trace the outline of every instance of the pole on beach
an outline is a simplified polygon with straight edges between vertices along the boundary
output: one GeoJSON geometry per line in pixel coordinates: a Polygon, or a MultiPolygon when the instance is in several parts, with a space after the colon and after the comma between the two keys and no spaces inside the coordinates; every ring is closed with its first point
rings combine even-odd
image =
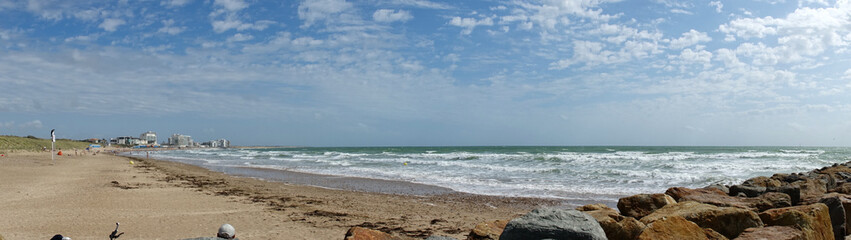
{"type": "Polygon", "coordinates": [[[54,153],[55,137],[55,129],[52,129],[51,132],[52,143],[51,144],[51,160],[55,162],[53,154],[54,153]]]}

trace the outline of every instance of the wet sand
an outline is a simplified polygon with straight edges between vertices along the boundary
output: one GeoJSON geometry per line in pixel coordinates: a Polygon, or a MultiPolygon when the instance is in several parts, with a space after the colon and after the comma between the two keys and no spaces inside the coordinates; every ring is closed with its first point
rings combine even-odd
{"type": "Polygon", "coordinates": [[[48,239],[57,232],[75,239],[104,239],[113,230],[115,222],[121,222],[121,231],[127,232],[119,239],[177,239],[213,235],[220,224],[230,222],[237,230],[237,236],[243,239],[342,239],[348,227],[361,226],[421,239],[433,234],[465,238],[470,229],[478,222],[513,218],[538,206],[563,204],[559,202],[540,199],[494,197],[457,193],[447,189],[417,184],[313,175],[274,170],[234,168],[231,174],[256,176],[258,170],[272,181],[230,175],[191,165],[167,161],[132,159],[135,164],[129,164],[130,158],[104,154],[96,155],[57,157],[57,161],[51,162],[48,153],[18,153],[0,159],[0,224],[0,234],[8,239],[48,239]],[[340,188],[360,191],[330,189],[336,185],[340,188]]]}

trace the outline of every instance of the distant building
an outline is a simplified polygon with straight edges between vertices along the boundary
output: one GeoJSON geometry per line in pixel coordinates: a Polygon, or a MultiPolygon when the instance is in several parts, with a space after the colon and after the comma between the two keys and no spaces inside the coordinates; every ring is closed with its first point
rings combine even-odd
{"type": "Polygon", "coordinates": [[[149,131],[142,134],[138,137],[144,141],[144,145],[158,145],[157,139],[157,135],[156,133],[152,131],[149,131]]]}
{"type": "Polygon", "coordinates": [[[191,147],[195,145],[193,140],[192,140],[191,136],[178,134],[173,134],[168,140],[168,145],[174,146],[177,147],[191,147]]]}
{"type": "Polygon", "coordinates": [[[218,140],[214,140],[206,143],[205,145],[206,145],[212,148],[226,148],[230,147],[230,143],[228,140],[224,139],[220,139],[218,140]]]}

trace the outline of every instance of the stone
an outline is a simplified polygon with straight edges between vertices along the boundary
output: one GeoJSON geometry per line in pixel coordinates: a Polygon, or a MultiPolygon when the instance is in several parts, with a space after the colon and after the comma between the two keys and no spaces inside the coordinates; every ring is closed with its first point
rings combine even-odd
{"type": "Polygon", "coordinates": [[[739,185],[734,185],[730,187],[730,191],[728,195],[732,196],[736,196],[740,193],[744,193],[746,197],[757,197],[761,195],[766,192],[766,187],[755,186],[739,185]]]}
{"type": "Polygon", "coordinates": [[[713,230],[709,228],[703,228],[705,234],[707,238],[707,239],[712,240],[729,240],[729,239],[716,231],[713,230]]]}
{"type": "Polygon", "coordinates": [[[678,188],[676,194],[680,197],[678,201],[692,201],[723,207],[735,207],[757,211],[762,211],[773,208],[784,207],[791,206],[790,199],[787,194],[779,193],[767,193],[755,198],[740,197],[723,195],[716,191],[690,190],[686,188],[678,188]]]}
{"type": "Polygon", "coordinates": [[[826,184],[822,180],[816,179],[808,178],[804,180],[791,183],[791,185],[796,186],[800,188],[800,193],[801,203],[805,204],[809,204],[816,203],[826,192],[826,184]]]}
{"type": "Polygon", "coordinates": [[[784,226],[767,226],[769,227],[755,228],[749,228],[744,231],[740,236],[733,240],[805,240],[802,231],[792,227],[784,226]]]}
{"type": "Polygon", "coordinates": [[[616,210],[606,207],[602,208],[592,207],[586,207],[587,205],[576,209],[596,209],[598,210],[584,211],[583,212],[595,218],[603,229],[606,235],[609,240],[632,240],[637,238],[640,233],[644,230],[646,224],[644,224],[632,217],[626,217],[619,214],[616,210]]]}
{"type": "Polygon", "coordinates": [[[776,179],[763,176],[759,176],[759,177],[752,178],[747,180],[742,183],[742,185],[752,186],[765,187],[778,187],[782,186],[782,182],[781,181],[776,179]]]}
{"type": "Polygon", "coordinates": [[[589,211],[605,209],[611,209],[611,208],[604,204],[600,203],[595,203],[597,204],[590,204],[582,206],[576,208],[576,210],[581,211],[589,211]]]}
{"type": "Polygon", "coordinates": [[[506,226],[499,238],[501,240],[543,239],[564,240],[570,239],[583,240],[603,240],[607,239],[605,233],[600,225],[594,218],[589,215],[579,211],[567,209],[545,208],[538,208],[518,218],[512,219],[506,226]]]}
{"type": "MultiPolygon", "coordinates": [[[[706,240],[710,239],[707,235],[707,233],[712,234],[712,232],[708,232],[696,224],[680,216],[668,216],[660,219],[649,224],[645,230],[638,236],[638,240],[706,240]]],[[[713,238],[718,236],[713,234],[713,238]]]]}
{"type": "Polygon", "coordinates": [[[851,194],[851,183],[846,182],[844,183],[838,184],[838,186],[834,188],[829,190],[829,192],[833,192],[845,194],[851,194]]]}
{"type": "Polygon", "coordinates": [[[824,195],[818,202],[825,204],[828,208],[829,215],[831,220],[831,223],[836,240],[842,240],[846,234],[846,210],[843,205],[843,202],[841,198],[837,193],[832,195],[824,195]]]}
{"type": "Polygon", "coordinates": [[[773,187],[769,187],[765,190],[768,192],[778,192],[787,194],[790,198],[792,206],[793,205],[797,205],[800,203],[801,195],[800,190],[801,192],[800,187],[792,185],[787,185],[777,188],[773,187]]]}
{"type": "Polygon", "coordinates": [[[430,236],[424,240],[459,240],[456,238],[446,236],[432,235],[434,236],[430,236]]]}
{"type": "Polygon", "coordinates": [[[497,220],[493,221],[484,222],[480,223],[475,226],[468,235],[467,240],[498,240],[509,220],[497,220]]]}
{"type": "Polygon", "coordinates": [[[665,217],[672,216],[680,216],[695,223],[703,228],[709,228],[731,239],[736,237],[745,229],[752,227],[761,227],[763,224],[759,217],[755,212],[740,208],[732,207],[721,207],[690,201],[686,201],[666,206],[639,220],[648,225],[653,222],[665,217]]]}
{"type": "Polygon", "coordinates": [[[347,232],[344,240],[404,240],[401,238],[397,237],[390,235],[390,234],[375,230],[359,227],[351,227],[347,232]]]}
{"type": "Polygon", "coordinates": [[[727,193],[715,188],[707,188],[693,189],[682,187],[673,187],[666,190],[665,194],[671,196],[675,201],[680,202],[680,198],[687,195],[691,195],[700,193],[701,194],[715,194],[720,195],[727,196],[727,193]]]}
{"type": "Polygon", "coordinates": [[[726,194],[729,194],[729,187],[726,186],[721,184],[713,184],[706,187],[704,188],[714,188],[720,190],[726,194]]]}
{"type": "Polygon", "coordinates": [[[804,239],[813,240],[835,240],[828,208],[824,203],[816,203],[810,205],[796,206],[784,208],[772,209],[760,213],[759,216],[766,225],[771,226],[787,226],[799,229],[803,232],[804,239]]]}
{"type": "Polygon", "coordinates": [[[628,197],[620,198],[617,204],[618,209],[621,213],[623,215],[628,217],[641,218],[666,205],[676,203],[676,201],[671,197],[665,194],[639,194],[628,197]]]}

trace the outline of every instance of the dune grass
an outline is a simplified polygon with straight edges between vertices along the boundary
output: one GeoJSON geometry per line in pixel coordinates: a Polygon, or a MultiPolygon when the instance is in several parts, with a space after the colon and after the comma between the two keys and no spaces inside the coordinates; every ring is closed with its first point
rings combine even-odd
{"type": "MultiPolygon", "coordinates": [[[[41,151],[43,146],[50,150],[51,144],[51,139],[41,139],[30,136],[26,137],[10,136],[0,136],[0,153],[20,151],[41,151]]],[[[56,149],[84,149],[91,143],[64,139],[57,139],[55,146],[56,149]]]]}

